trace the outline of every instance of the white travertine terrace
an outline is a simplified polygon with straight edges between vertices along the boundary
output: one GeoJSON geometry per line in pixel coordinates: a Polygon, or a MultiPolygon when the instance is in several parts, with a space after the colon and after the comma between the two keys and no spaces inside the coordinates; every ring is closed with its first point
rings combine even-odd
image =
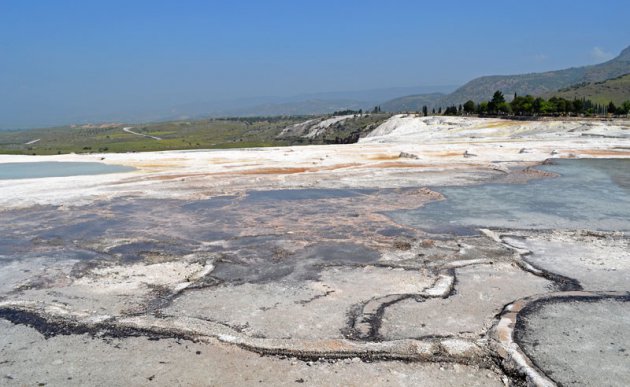
{"type": "Polygon", "coordinates": [[[178,151],[112,154],[78,154],[47,156],[24,156],[0,155],[0,162],[77,161],[92,161],[136,167],[138,171],[122,174],[22,180],[0,181],[0,207],[10,208],[41,204],[73,205],[116,196],[140,196],[150,198],[199,198],[225,193],[237,193],[247,189],[310,188],[378,188],[448,184],[453,186],[473,182],[465,171],[496,173],[516,164],[527,165],[541,162],[551,157],[630,157],[630,121],[526,121],[457,117],[426,117],[397,115],[385,122],[357,144],[223,150],[178,151]],[[414,154],[418,158],[400,158],[400,153],[414,154]]]}

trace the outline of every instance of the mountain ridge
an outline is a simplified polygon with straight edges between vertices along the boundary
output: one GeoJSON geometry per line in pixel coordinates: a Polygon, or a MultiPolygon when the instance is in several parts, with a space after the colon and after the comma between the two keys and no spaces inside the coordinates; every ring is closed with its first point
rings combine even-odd
{"type": "Polygon", "coordinates": [[[411,111],[421,111],[424,105],[431,109],[433,108],[438,100],[445,97],[447,94],[439,93],[427,93],[425,94],[418,94],[405,96],[386,101],[380,105],[382,111],[390,112],[411,111]]]}
{"type": "Polygon", "coordinates": [[[496,75],[484,76],[473,79],[442,99],[436,101],[437,106],[446,106],[463,104],[468,100],[472,100],[477,103],[491,99],[494,92],[499,89],[507,96],[511,96],[516,93],[522,95],[526,94],[541,95],[584,82],[598,82],[620,76],[630,72],[630,46],[620,52],[618,56],[608,61],[598,64],[537,73],[506,75],[496,75]]]}

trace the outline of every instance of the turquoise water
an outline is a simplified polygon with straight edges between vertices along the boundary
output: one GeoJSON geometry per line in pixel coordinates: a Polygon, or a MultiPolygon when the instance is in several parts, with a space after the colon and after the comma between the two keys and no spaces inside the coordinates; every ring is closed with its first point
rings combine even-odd
{"type": "Polygon", "coordinates": [[[90,175],[128,172],[135,169],[131,167],[114,165],[110,165],[94,162],[29,162],[27,163],[0,163],[0,180],[26,179],[31,178],[60,177],[83,175],[90,175]]]}
{"type": "Polygon", "coordinates": [[[630,231],[630,159],[563,159],[554,161],[553,165],[540,166],[539,169],[557,173],[561,177],[531,181],[526,184],[490,184],[462,187],[434,187],[433,189],[445,195],[446,201],[430,203],[423,207],[409,211],[396,211],[388,214],[398,222],[431,232],[467,235],[476,233],[475,229],[480,227],[526,229],[583,229],[615,231],[630,231]]]}

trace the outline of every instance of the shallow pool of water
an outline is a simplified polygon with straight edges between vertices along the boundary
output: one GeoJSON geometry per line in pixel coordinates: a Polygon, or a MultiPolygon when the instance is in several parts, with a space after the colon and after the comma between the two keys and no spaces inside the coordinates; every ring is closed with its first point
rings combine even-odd
{"type": "Polygon", "coordinates": [[[400,223],[432,232],[459,234],[474,234],[477,227],[529,229],[584,229],[618,231],[630,231],[630,159],[563,159],[537,168],[560,174],[558,178],[536,180],[525,184],[490,184],[462,187],[438,187],[432,188],[446,195],[446,200],[432,203],[412,211],[396,211],[388,214],[400,223]]]}
{"type": "Polygon", "coordinates": [[[94,162],[51,162],[48,161],[44,162],[0,163],[0,180],[26,179],[33,178],[60,177],[103,174],[127,172],[134,170],[134,168],[125,166],[111,165],[94,162]]]}

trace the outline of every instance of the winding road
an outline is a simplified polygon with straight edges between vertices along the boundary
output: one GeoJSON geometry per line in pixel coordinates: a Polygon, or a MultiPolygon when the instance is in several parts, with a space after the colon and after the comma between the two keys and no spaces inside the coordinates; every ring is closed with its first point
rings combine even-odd
{"type": "Polygon", "coordinates": [[[140,136],[154,139],[160,141],[158,140],[162,140],[162,138],[155,136],[148,135],[136,132],[131,130],[133,128],[129,127],[124,127],[122,130],[128,133],[140,136]]]}

